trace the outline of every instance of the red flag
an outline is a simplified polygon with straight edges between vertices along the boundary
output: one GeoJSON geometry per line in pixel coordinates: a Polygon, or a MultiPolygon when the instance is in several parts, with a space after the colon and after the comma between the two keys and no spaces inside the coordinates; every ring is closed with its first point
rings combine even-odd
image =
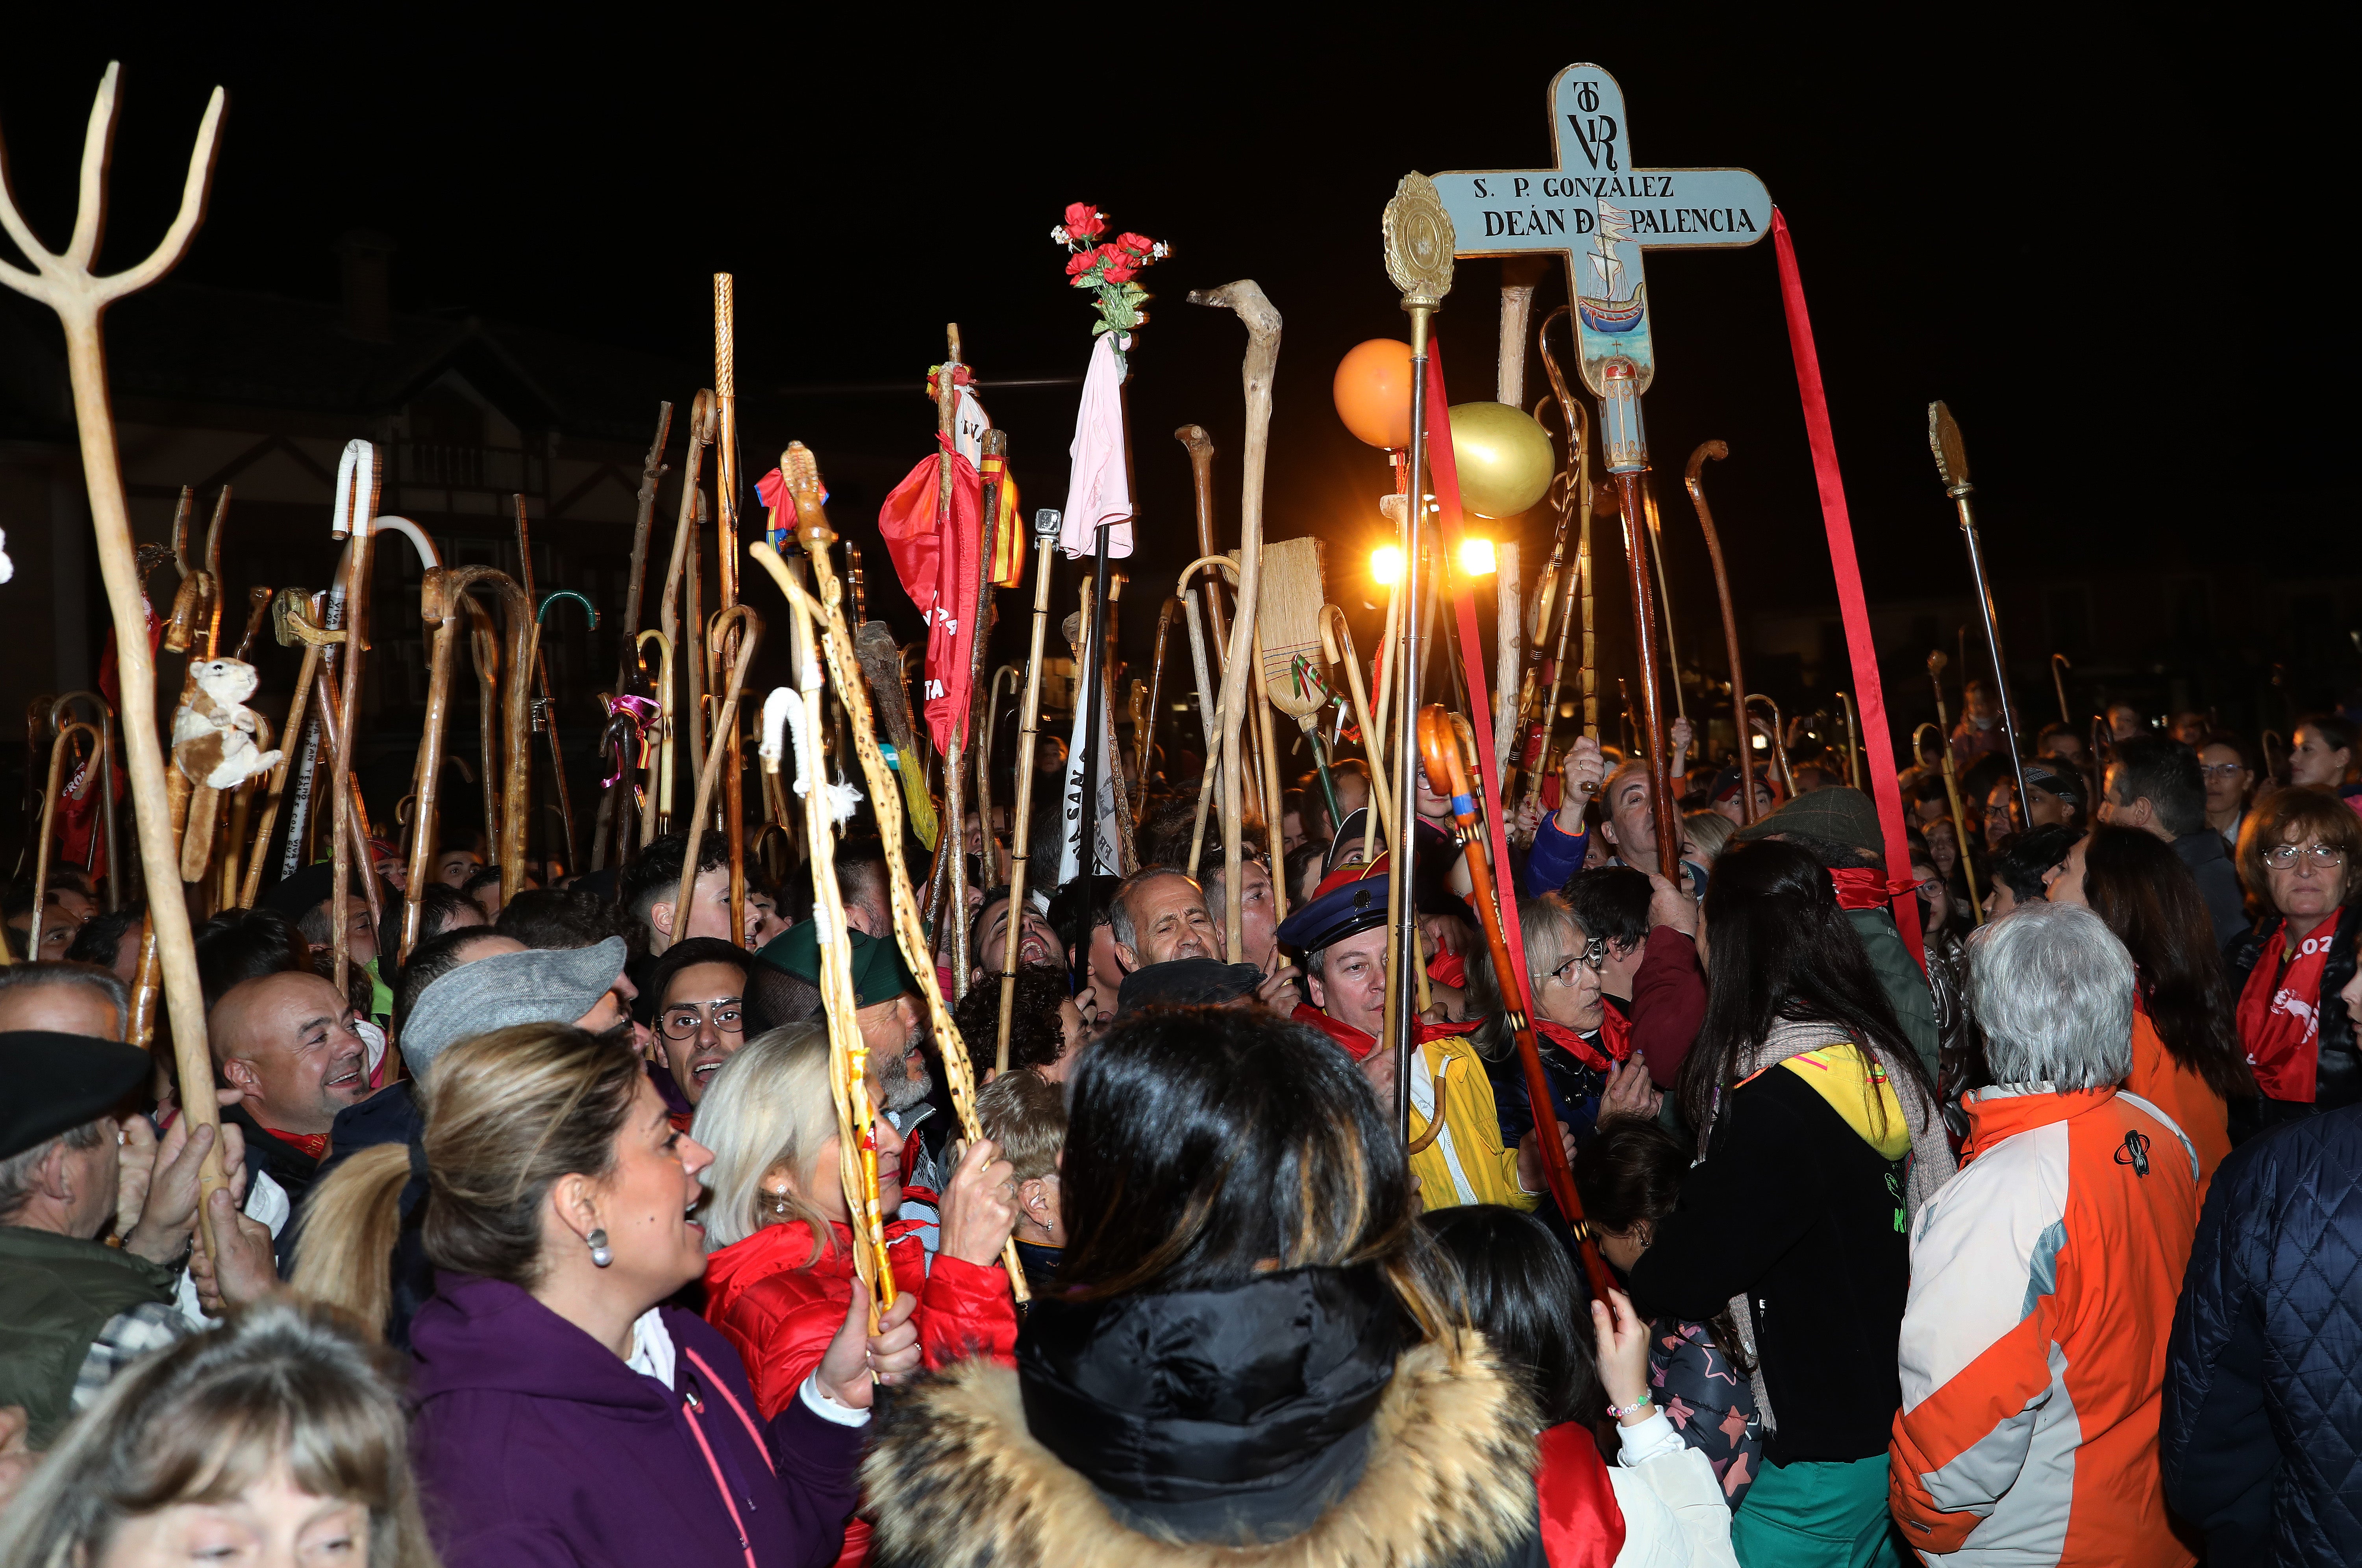
{"type": "Polygon", "coordinates": [[[905,591],[927,620],[928,635],[923,713],[933,745],[942,752],[955,734],[964,734],[970,700],[969,668],[973,652],[972,617],[978,591],[981,478],[974,465],[955,451],[952,514],[946,530],[938,509],[940,473],[938,458],[924,458],[888,497],[879,513],[879,529],[905,591]]]}

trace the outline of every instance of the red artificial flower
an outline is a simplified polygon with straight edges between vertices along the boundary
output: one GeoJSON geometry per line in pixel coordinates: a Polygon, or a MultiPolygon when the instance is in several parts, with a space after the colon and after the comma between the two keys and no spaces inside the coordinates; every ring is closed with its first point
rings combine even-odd
{"type": "Polygon", "coordinates": [[[1069,277],[1077,279],[1098,262],[1100,253],[1097,250],[1080,252],[1071,257],[1066,266],[1066,273],[1069,277]]]}
{"type": "Polygon", "coordinates": [[[1068,205],[1065,211],[1064,226],[1071,237],[1077,240],[1087,240],[1104,231],[1105,220],[1097,211],[1093,204],[1079,202],[1068,205]]]}
{"type": "Polygon", "coordinates": [[[1144,259],[1150,257],[1155,243],[1146,237],[1133,232],[1126,232],[1114,242],[1118,248],[1144,259]]]}
{"type": "Polygon", "coordinates": [[[1101,276],[1103,282],[1119,285],[1131,282],[1136,276],[1140,266],[1139,259],[1112,246],[1101,246],[1096,254],[1106,262],[1101,276]]]}

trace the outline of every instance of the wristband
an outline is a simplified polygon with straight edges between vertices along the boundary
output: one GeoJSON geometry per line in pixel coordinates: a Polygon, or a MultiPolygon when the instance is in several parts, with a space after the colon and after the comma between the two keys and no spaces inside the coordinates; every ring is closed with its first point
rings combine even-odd
{"type": "Polygon", "coordinates": [[[1606,1413],[1612,1418],[1619,1420],[1628,1416],[1636,1415],[1649,1408],[1653,1402],[1651,1396],[1645,1393],[1630,1406],[1619,1407],[1612,1405],[1606,1408],[1606,1413]]]}

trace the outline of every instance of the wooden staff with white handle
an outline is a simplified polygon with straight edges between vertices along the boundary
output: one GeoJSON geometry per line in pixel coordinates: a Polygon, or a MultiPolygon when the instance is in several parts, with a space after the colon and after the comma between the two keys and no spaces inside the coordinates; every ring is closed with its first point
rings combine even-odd
{"type": "MultiPolygon", "coordinates": [[[[832,538],[822,502],[822,489],[815,459],[800,443],[792,443],[782,456],[780,467],[797,507],[800,532],[815,571],[817,599],[797,585],[767,542],[756,542],[749,552],[771,573],[784,595],[825,623],[826,634],[822,640],[831,672],[846,703],[852,734],[880,827],[895,932],[905,961],[916,981],[944,1065],[946,1081],[964,1137],[972,1143],[983,1137],[975,1107],[976,1082],[966,1044],[944,1003],[929,944],[901,853],[903,835],[900,801],[877,746],[842,602],[842,591],[824,546],[832,538]]],[[[1017,1302],[1031,1299],[1012,1237],[1002,1245],[1002,1261],[1017,1302]]],[[[1012,905],[1012,922],[1021,917],[1012,905]]]]}
{"type": "MultiPolygon", "coordinates": [[[[116,116],[117,65],[110,62],[97,92],[84,140],[75,227],[63,252],[46,250],[20,215],[0,164],[0,224],[31,265],[30,271],[0,260],[0,282],[56,311],[63,326],[77,428],[101,569],[116,634],[127,764],[150,921],[157,934],[180,1077],[188,1086],[210,1085],[214,1070],[205,1031],[204,1000],[170,823],[165,758],[156,723],[155,674],[109,400],[101,317],[110,304],[157,281],[180,260],[203,216],[226,99],[218,86],[211,95],[193,148],[179,209],[162,241],[142,262],[104,278],[92,271],[106,205],[105,174],[116,116]]],[[[219,1122],[213,1097],[200,1090],[188,1096],[183,1110],[193,1128],[219,1122]]],[[[218,1144],[201,1165],[201,1194],[207,1195],[223,1184],[218,1144]]],[[[201,1232],[210,1253],[214,1251],[209,1205],[200,1200],[201,1232]]]]}

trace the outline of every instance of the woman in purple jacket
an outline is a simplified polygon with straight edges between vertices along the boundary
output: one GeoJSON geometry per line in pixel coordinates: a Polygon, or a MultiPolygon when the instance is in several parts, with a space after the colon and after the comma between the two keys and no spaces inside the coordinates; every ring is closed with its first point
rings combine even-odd
{"type": "MultiPolygon", "coordinates": [[[[430,1527],[448,1568],[676,1562],[767,1568],[833,1562],[855,1499],[854,1471],[876,1377],[895,1382],[919,1361],[907,1299],[868,1337],[862,1292],[816,1372],[774,1419],[762,1423],[737,1353],[696,1315],[660,1304],[704,1272],[697,1174],[712,1156],[674,1128],[631,1048],[567,1026],[530,1025],[502,1030],[458,1046],[437,1060],[429,1083],[425,1152],[430,1190],[424,1244],[439,1271],[437,1294],[413,1320],[414,1451],[430,1527]]],[[[402,1148],[359,1156],[407,1165],[402,1148]]]]}

